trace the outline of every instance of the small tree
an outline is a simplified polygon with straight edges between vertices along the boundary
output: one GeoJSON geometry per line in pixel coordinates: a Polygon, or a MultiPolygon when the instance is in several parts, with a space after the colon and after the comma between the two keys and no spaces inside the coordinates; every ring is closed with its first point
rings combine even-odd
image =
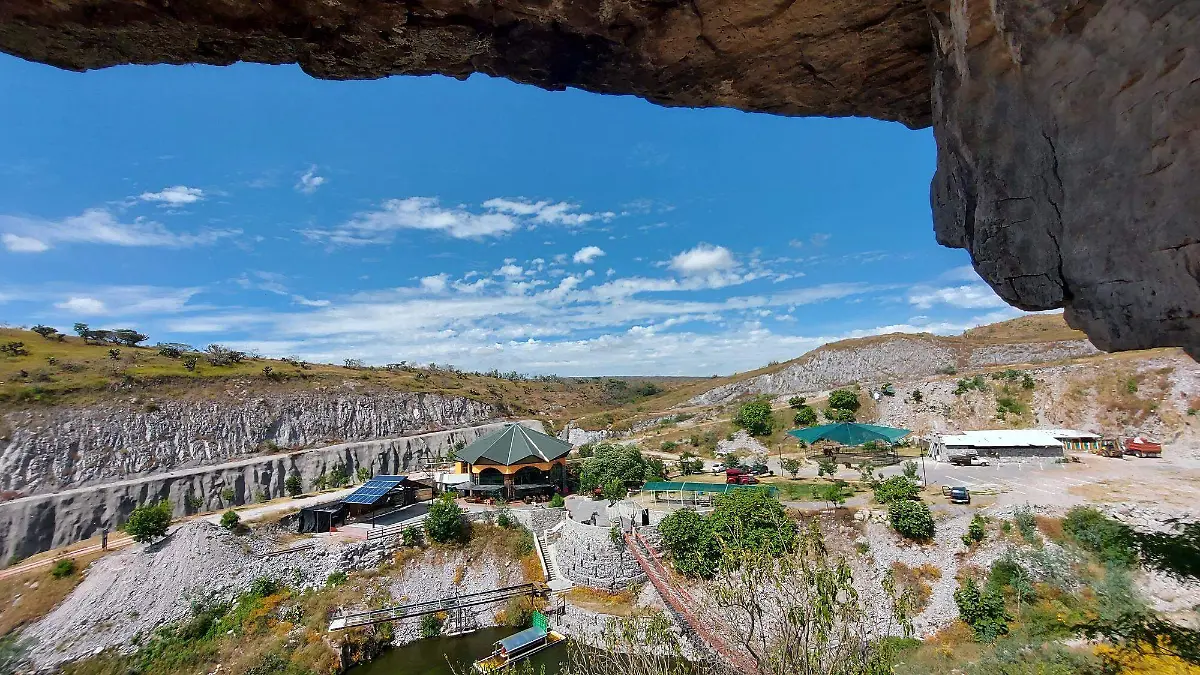
{"type": "Polygon", "coordinates": [[[51,574],[54,579],[62,579],[73,575],[77,569],[75,561],[71,558],[64,558],[56,562],[51,569],[51,574]]]}
{"type": "Polygon", "coordinates": [[[565,506],[565,500],[561,494],[555,493],[551,499],[550,504],[551,508],[561,508],[565,506]]]}
{"type": "Polygon", "coordinates": [[[228,509],[222,516],[220,520],[220,525],[225,528],[232,531],[237,528],[240,522],[240,517],[238,513],[232,509],[228,509]]]}
{"type": "Polygon", "coordinates": [[[815,425],[818,421],[816,410],[810,406],[806,405],[801,405],[797,410],[794,416],[794,422],[797,427],[807,427],[815,425]]]}
{"type": "Polygon", "coordinates": [[[110,337],[115,341],[130,347],[136,346],[140,343],[148,339],[148,336],[131,329],[126,328],[113,330],[110,337]]]}
{"type": "Polygon", "coordinates": [[[789,408],[790,407],[793,409],[799,410],[805,405],[806,399],[803,397],[798,396],[794,396],[788,399],[789,408]]]}
{"type": "Polygon", "coordinates": [[[850,410],[832,407],[828,407],[825,411],[825,416],[828,421],[837,423],[846,422],[854,422],[856,419],[855,412],[850,410]]]}
{"type": "Polygon", "coordinates": [[[923,395],[920,390],[913,390],[911,393],[911,398],[914,403],[921,403],[923,400],[923,395]]]}
{"type": "Polygon", "coordinates": [[[919,478],[918,470],[919,468],[916,462],[909,459],[902,464],[903,475],[912,482],[918,482],[919,478]]]}
{"type": "Polygon", "coordinates": [[[425,523],[425,529],[430,539],[435,542],[445,544],[465,541],[467,537],[467,529],[463,511],[455,502],[451,494],[445,493],[437,498],[430,507],[425,523]]]}
{"type": "Polygon", "coordinates": [[[147,543],[162,537],[166,534],[170,524],[172,515],[171,505],[165,501],[160,501],[155,503],[140,506],[134,509],[123,528],[136,542],[147,543]]]}
{"type": "Polygon", "coordinates": [[[628,495],[628,490],[625,484],[620,479],[614,478],[604,485],[602,491],[603,497],[610,501],[618,501],[623,499],[628,495]]]}
{"type": "Polygon", "coordinates": [[[983,540],[986,536],[986,522],[983,516],[979,514],[975,514],[969,524],[967,531],[962,538],[963,544],[969,547],[983,540]]]}
{"type": "Polygon", "coordinates": [[[356,471],[356,477],[359,482],[365,482],[369,480],[372,476],[372,472],[369,467],[363,466],[359,466],[356,471]]]}
{"type": "Polygon", "coordinates": [[[31,330],[39,335],[43,338],[48,340],[53,339],[58,332],[57,329],[47,326],[39,324],[32,327],[31,330]]]}
{"type": "Polygon", "coordinates": [[[427,614],[421,617],[419,630],[421,637],[427,639],[436,637],[441,634],[444,620],[436,614],[427,614]]]}
{"type": "Polygon", "coordinates": [[[111,360],[120,360],[121,350],[118,348],[112,348],[108,350],[108,355],[111,360]]]}
{"type": "Polygon", "coordinates": [[[196,369],[199,359],[198,355],[190,354],[182,356],[182,363],[187,371],[192,372],[196,369]]]}
{"type": "Polygon", "coordinates": [[[753,436],[766,436],[772,433],[774,423],[770,403],[766,400],[760,399],[743,404],[736,413],[733,419],[734,424],[744,429],[753,436]]]}
{"type": "Polygon", "coordinates": [[[802,465],[800,461],[795,458],[790,457],[782,459],[781,463],[781,468],[790,475],[793,479],[797,478],[800,469],[802,465]]]}
{"type": "Polygon", "coordinates": [[[182,343],[156,343],[159,355],[172,359],[179,358],[185,353],[194,350],[190,345],[182,343]]]}
{"type": "Polygon", "coordinates": [[[904,537],[917,541],[929,541],[935,534],[935,525],[931,513],[927,505],[921,501],[897,500],[890,503],[888,509],[889,518],[893,528],[904,537]]]}
{"type": "Polygon", "coordinates": [[[890,477],[874,485],[874,496],[876,501],[881,504],[888,505],[895,501],[915,500],[920,494],[920,487],[903,475],[890,477]]]}
{"type": "Polygon", "coordinates": [[[401,533],[402,539],[402,545],[406,547],[413,547],[420,546],[421,542],[421,532],[414,526],[404,527],[401,533]]]}
{"type": "Polygon", "coordinates": [[[343,487],[348,484],[350,480],[350,476],[346,466],[342,463],[337,463],[329,473],[329,484],[333,487],[343,487]]]}
{"type": "Polygon", "coordinates": [[[90,331],[89,324],[85,323],[77,322],[73,326],[73,331],[78,335],[86,340],[87,340],[87,335],[90,331]]]}
{"type": "Polygon", "coordinates": [[[823,457],[817,461],[818,465],[818,477],[827,476],[836,476],[838,472],[838,468],[836,463],[831,457],[823,457]]]}
{"type": "Polygon", "coordinates": [[[861,405],[858,395],[855,391],[848,389],[839,389],[830,393],[828,400],[829,407],[848,411],[853,413],[858,411],[861,405]]]}
{"type": "Polygon", "coordinates": [[[990,642],[1008,632],[1007,621],[1011,619],[1005,608],[1003,595],[999,589],[990,586],[982,591],[974,580],[969,577],[953,595],[963,622],[970,626],[977,640],[990,642]]]}
{"type": "Polygon", "coordinates": [[[284,485],[285,490],[290,496],[295,497],[300,495],[303,491],[302,479],[300,475],[297,471],[293,470],[286,479],[284,485]]]}
{"type": "Polygon", "coordinates": [[[329,477],[325,472],[313,479],[312,483],[314,490],[323,491],[329,487],[329,477]]]}
{"type": "Polygon", "coordinates": [[[843,492],[845,485],[840,481],[835,481],[837,482],[821,485],[818,490],[821,501],[826,501],[830,503],[832,508],[837,509],[845,503],[846,499],[843,492]]]}

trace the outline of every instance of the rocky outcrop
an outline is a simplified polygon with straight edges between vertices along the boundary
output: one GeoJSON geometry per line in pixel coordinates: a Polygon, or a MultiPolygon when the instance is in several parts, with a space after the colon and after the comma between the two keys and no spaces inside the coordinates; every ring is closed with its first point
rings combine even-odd
{"type": "Polygon", "coordinates": [[[4,413],[0,446],[0,488],[27,494],[113,481],[118,479],[221,462],[254,453],[349,441],[395,437],[429,430],[467,426],[494,419],[498,414],[491,405],[467,398],[397,392],[375,394],[316,392],[200,401],[158,400],[151,404],[39,407],[4,413]]]}
{"type": "Polygon", "coordinates": [[[663,105],[730,107],[789,115],[860,115],[925,126],[929,119],[929,30],[922,0],[843,0],[837,3],[802,3],[773,0],[618,0],[547,2],[540,0],[487,0],[480,2],[346,0],[327,2],[268,0],[250,3],[203,0],[180,3],[148,3],[137,0],[68,0],[51,4],[38,0],[8,0],[0,5],[0,50],[77,71],[128,63],[296,63],[313,76],[332,79],[365,79],[400,74],[445,74],[461,79],[478,72],[555,90],[571,86],[604,93],[634,94],[663,105]]]}
{"type": "Polygon", "coordinates": [[[139,0],[10,0],[0,4],[0,51],[74,70],[128,63],[297,63],[313,76],[339,79],[439,73],[461,78],[480,72],[552,89],[574,86],[597,92],[637,95],[663,105],[724,106],[783,115],[861,115],[934,128],[940,155],[931,191],[938,242],[969,250],[980,274],[1010,303],[1026,309],[1066,308],[1068,319],[1104,350],[1178,345],[1200,354],[1200,193],[1195,184],[1200,152],[1196,127],[1200,114],[1200,5],[1193,0],[818,0],[616,0],[547,2],[526,0],[384,2],[380,0],[146,3],[139,0]]]}
{"type": "Polygon", "coordinates": [[[708,391],[688,401],[688,405],[711,405],[725,403],[746,395],[765,394],[773,396],[820,391],[856,382],[881,382],[934,375],[940,371],[1012,364],[1048,362],[1095,354],[1099,352],[1085,340],[971,346],[962,340],[925,335],[893,335],[832,344],[810,352],[782,370],[726,384],[708,391]]]}
{"type": "Polygon", "coordinates": [[[0,559],[5,562],[80,541],[122,524],[137,506],[162,500],[171,504],[177,517],[285,496],[285,479],[293,472],[299,475],[305,489],[309,489],[317,477],[342,464],[353,477],[361,466],[374,474],[403,474],[416,469],[435,457],[443,457],[457,443],[468,443],[503,426],[499,423],[399,438],[342,444],[165,473],[0,502],[0,559]]]}
{"type": "Polygon", "coordinates": [[[1195,177],[1200,171],[1200,4],[1186,0],[1048,0],[1041,2],[934,0],[930,4],[935,40],[933,111],[939,154],[932,190],[935,230],[940,244],[969,250],[978,272],[1007,302],[1031,311],[1065,306],[1068,323],[1082,330],[1103,350],[1122,350],[1161,346],[1185,346],[1195,356],[1200,346],[1200,196],[1195,177]]]}

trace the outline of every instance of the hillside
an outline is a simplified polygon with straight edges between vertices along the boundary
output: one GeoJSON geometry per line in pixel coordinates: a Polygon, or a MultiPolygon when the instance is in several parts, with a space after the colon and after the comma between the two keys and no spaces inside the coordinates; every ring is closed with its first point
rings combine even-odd
{"type": "Polygon", "coordinates": [[[956,372],[1001,365],[1055,362],[1099,353],[1082,334],[1067,327],[1060,314],[1029,316],[974,329],[957,336],[941,336],[930,334],[891,334],[839,341],[822,346],[795,359],[759,372],[747,374],[697,394],[687,401],[688,405],[699,406],[725,403],[746,395],[763,394],[771,395],[822,390],[855,382],[874,382],[956,372]]]}

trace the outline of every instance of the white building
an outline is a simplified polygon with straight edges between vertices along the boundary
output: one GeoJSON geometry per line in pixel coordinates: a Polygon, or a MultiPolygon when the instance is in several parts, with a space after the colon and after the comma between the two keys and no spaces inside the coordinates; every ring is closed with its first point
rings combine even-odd
{"type": "Polygon", "coordinates": [[[1055,433],[1068,430],[979,430],[939,436],[935,438],[930,447],[930,454],[933,459],[940,461],[948,461],[952,456],[965,455],[1015,460],[1037,458],[1056,458],[1064,456],[1064,441],[1055,433]]]}

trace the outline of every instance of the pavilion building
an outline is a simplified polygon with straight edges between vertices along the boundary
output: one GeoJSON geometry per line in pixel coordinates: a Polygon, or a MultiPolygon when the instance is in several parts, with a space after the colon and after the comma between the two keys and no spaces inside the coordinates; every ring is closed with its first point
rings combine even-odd
{"type": "Polygon", "coordinates": [[[502,429],[477,439],[457,453],[458,473],[470,475],[470,482],[458,485],[455,489],[462,493],[506,499],[552,494],[557,489],[562,490],[561,482],[566,470],[566,457],[571,449],[570,443],[515,423],[507,425],[502,429]]]}

